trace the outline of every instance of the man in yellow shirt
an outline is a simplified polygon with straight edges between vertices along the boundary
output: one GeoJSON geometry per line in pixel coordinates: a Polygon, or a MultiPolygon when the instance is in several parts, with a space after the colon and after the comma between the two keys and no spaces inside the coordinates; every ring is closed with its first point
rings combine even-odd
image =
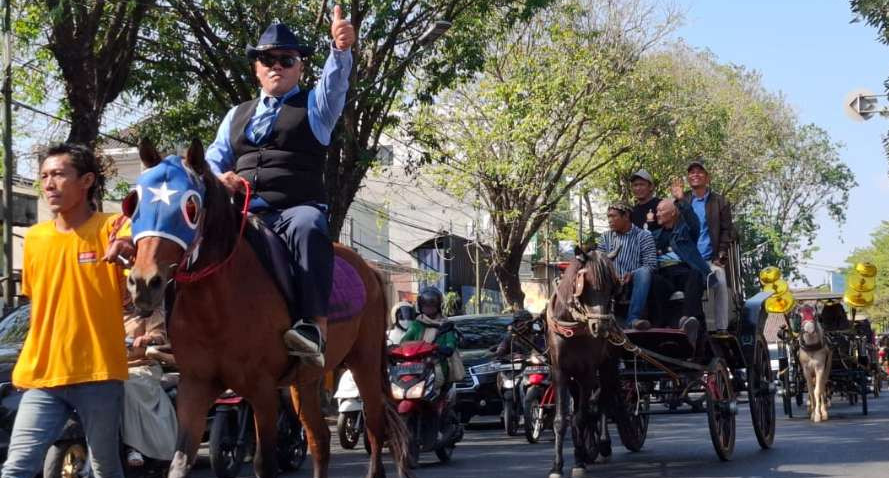
{"type": "Polygon", "coordinates": [[[51,147],[40,167],[41,190],[55,218],[32,227],[26,234],[24,248],[22,291],[32,302],[30,330],[12,377],[14,385],[25,390],[16,418],[1,478],[31,478],[40,471],[47,449],[57,438],[72,411],[77,410],[90,448],[93,471],[98,478],[123,478],[119,450],[119,436],[124,381],[128,376],[122,312],[123,283],[121,269],[113,263],[121,255],[128,258],[133,252],[129,238],[110,241],[115,216],[95,211],[104,183],[102,168],[91,150],[83,146],[67,143],[51,147]]]}

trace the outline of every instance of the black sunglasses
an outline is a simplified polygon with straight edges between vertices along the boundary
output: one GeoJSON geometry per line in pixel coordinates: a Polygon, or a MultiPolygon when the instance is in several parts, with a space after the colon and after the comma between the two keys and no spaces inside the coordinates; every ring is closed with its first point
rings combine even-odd
{"type": "Polygon", "coordinates": [[[300,61],[299,57],[288,55],[282,55],[280,56],[268,54],[260,54],[257,59],[265,66],[269,68],[273,67],[276,63],[280,64],[284,68],[290,68],[300,61]]]}

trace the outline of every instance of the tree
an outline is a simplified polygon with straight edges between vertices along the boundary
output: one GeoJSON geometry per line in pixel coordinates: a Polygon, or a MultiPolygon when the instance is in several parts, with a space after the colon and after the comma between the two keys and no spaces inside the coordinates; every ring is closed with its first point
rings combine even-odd
{"type": "Polygon", "coordinates": [[[653,176],[664,198],[672,177],[684,177],[687,163],[698,154],[706,158],[715,189],[731,200],[745,266],[745,287],[750,294],[758,289],[757,272],[767,265],[779,266],[787,277],[799,278],[798,264],[815,250],[814,242],[819,227],[816,219],[822,211],[839,223],[843,222],[850,189],[856,185],[853,175],[838,155],[841,146],[831,141],[826,132],[814,125],[799,125],[795,114],[782,97],[766,90],[762,85],[760,75],[739,66],[720,64],[710,53],[694,50],[681,43],[643,58],[643,66],[667,75],[672,83],[666,102],[671,106],[654,134],[633,143],[633,149],[610,168],[589,182],[612,199],[629,197],[627,179],[634,170],[644,166],[653,176]]]}
{"type": "Polygon", "coordinates": [[[491,41],[482,75],[475,81],[442,94],[439,103],[418,109],[408,130],[426,152],[424,160],[433,164],[440,184],[459,197],[475,198],[491,217],[493,236],[491,240],[492,268],[508,306],[521,309],[524,297],[518,275],[519,265],[531,239],[559,204],[573,189],[629,150],[630,138],[645,137],[652,118],[662,114],[657,102],[662,86],[657,77],[643,74],[635,69],[639,57],[650,42],[628,42],[642,23],[647,41],[665,34],[672,22],[661,28],[650,28],[651,10],[644,17],[620,15],[627,12],[640,13],[643,3],[630,1],[600,5],[596,2],[560,2],[513,31],[491,41]]]}
{"type": "MultiPolygon", "coordinates": [[[[337,237],[348,209],[368,169],[376,162],[381,134],[399,122],[398,109],[415,101],[430,101],[439,90],[473,76],[483,63],[483,48],[490,36],[525,17],[552,0],[434,0],[419,2],[411,0],[355,0],[343,9],[360,36],[353,50],[354,63],[350,91],[339,127],[335,130],[328,153],[325,177],[331,209],[331,234],[337,237]],[[431,47],[415,42],[439,18],[454,23],[447,35],[431,47]]],[[[252,44],[273,17],[296,28],[299,34],[317,47],[313,61],[316,67],[305,79],[312,84],[329,49],[329,2],[322,0],[283,3],[266,0],[222,0],[211,2],[192,0],[165,0],[160,7],[165,14],[159,17],[144,40],[146,47],[141,53],[137,89],[143,100],[160,111],[146,129],[176,141],[194,135],[210,138],[223,115],[232,106],[255,97],[258,85],[244,54],[245,45],[252,44]]]]}
{"type": "Polygon", "coordinates": [[[883,331],[889,330],[889,221],[883,221],[871,235],[871,243],[867,247],[855,249],[846,260],[851,269],[857,262],[872,262],[877,268],[875,295],[873,304],[862,311],[874,322],[881,323],[883,331]]]}
{"type": "MultiPolygon", "coordinates": [[[[58,70],[52,69],[64,84],[65,98],[64,110],[70,120],[71,125],[67,140],[91,145],[95,144],[105,108],[127,88],[137,42],[138,31],[154,4],[154,0],[124,0],[109,2],[102,0],[44,0],[40,2],[28,2],[23,7],[23,14],[15,31],[32,40],[42,40],[46,43],[40,47],[50,51],[58,66],[58,70]]],[[[46,88],[45,77],[38,78],[41,88],[46,88]]],[[[36,56],[37,61],[47,58],[36,56]]]]}

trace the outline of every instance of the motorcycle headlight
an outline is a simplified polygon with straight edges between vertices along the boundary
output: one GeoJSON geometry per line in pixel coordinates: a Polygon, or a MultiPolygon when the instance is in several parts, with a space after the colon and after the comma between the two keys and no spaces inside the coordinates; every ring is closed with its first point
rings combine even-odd
{"type": "Polygon", "coordinates": [[[391,384],[391,393],[394,399],[399,400],[401,400],[405,398],[405,394],[404,389],[396,384],[392,383],[394,384],[391,384]]]}
{"type": "Polygon", "coordinates": [[[502,387],[505,388],[513,388],[514,386],[514,380],[512,379],[504,378],[502,381],[502,387]]]}
{"type": "Polygon", "coordinates": [[[426,385],[424,382],[419,382],[408,389],[405,393],[405,398],[410,399],[418,399],[423,397],[423,392],[425,391],[426,385]]]}

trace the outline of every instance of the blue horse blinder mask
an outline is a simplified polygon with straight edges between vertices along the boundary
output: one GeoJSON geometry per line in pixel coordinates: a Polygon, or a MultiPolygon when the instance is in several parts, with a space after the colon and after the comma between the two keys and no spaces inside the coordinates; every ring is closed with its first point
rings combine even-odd
{"type": "Polygon", "coordinates": [[[144,237],[161,237],[175,242],[187,252],[199,233],[205,187],[197,174],[185,165],[180,156],[169,156],[155,166],[142,172],[137,181],[137,185],[124,201],[122,206],[124,214],[131,218],[134,243],[144,237]]]}

